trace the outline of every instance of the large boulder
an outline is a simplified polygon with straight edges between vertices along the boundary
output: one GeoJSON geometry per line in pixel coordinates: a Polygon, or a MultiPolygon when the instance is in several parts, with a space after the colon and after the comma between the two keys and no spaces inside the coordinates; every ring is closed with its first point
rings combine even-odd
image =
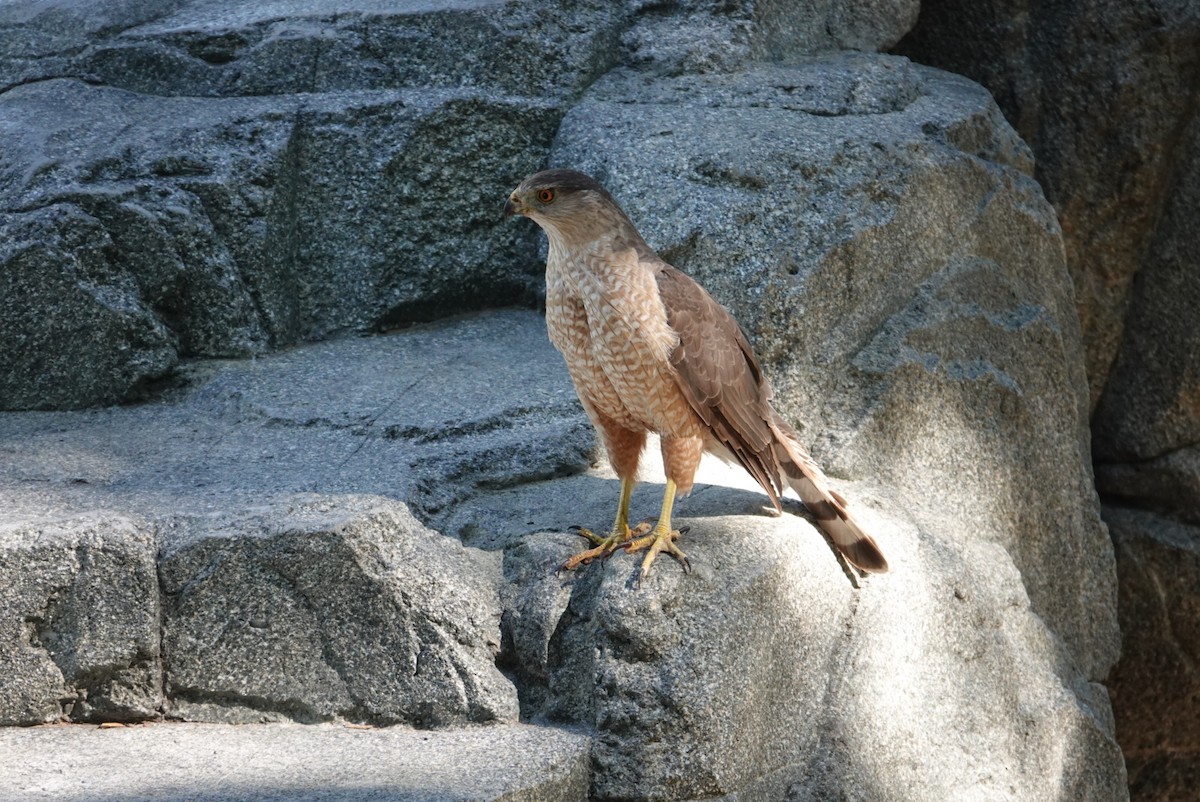
{"type": "MultiPolygon", "coordinates": [[[[1077,676],[1061,642],[1032,611],[1019,574],[1003,549],[988,543],[949,544],[911,524],[859,506],[859,517],[886,541],[894,573],[851,585],[816,528],[789,513],[775,519],[764,514],[762,496],[714,485],[681,507],[682,519],[693,525],[682,541],[694,568],[686,575],[674,564],[661,562],[639,592],[630,590],[639,560],[622,554],[579,575],[567,591],[554,586],[548,570],[573,546],[560,535],[538,534],[518,540],[505,553],[513,597],[506,632],[535,692],[525,698],[538,706],[527,713],[595,727],[593,795],[601,799],[697,799],[736,794],[738,799],[830,799],[851,789],[868,799],[939,799],[967,787],[982,798],[1040,799],[1064,787],[1073,798],[1121,799],[1124,775],[1103,690],[1077,676]]],[[[560,496],[580,509],[593,489],[578,482],[560,496]]],[[[851,498],[877,498],[871,484],[840,487],[851,498]]]]}
{"type": "Polygon", "coordinates": [[[1194,247],[1200,203],[1200,7],[1191,2],[1118,2],[1087,0],[1050,4],[945,1],[924,4],[919,22],[899,48],[913,58],[964,73],[986,85],[1037,155],[1037,175],[1062,220],[1070,270],[1075,281],[1092,396],[1096,485],[1116,516],[1108,519],[1118,550],[1122,631],[1127,634],[1114,702],[1119,734],[1131,765],[1131,789],[1138,800],[1192,795],[1200,763],[1196,744],[1176,737],[1169,723],[1178,714],[1194,720],[1200,715],[1200,702],[1180,692],[1177,672],[1152,669],[1179,648],[1172,630],[1196,626],[1197,613],[1184,605],[1170,612],[1177,619],[1164,631],[1163,587],[1197,582],[1192,558],[1200,512],[1200,342],[1195,319],[1200,303],[1200,260],[1194,247]],[[1145,510],[1132,530],[1125,508],[1145,510]],[[1160,577],[1146,565],[1152,552],[1160,577]]]}
{"type": "MultiPolygon", "coordinates": [[[[697,571],[687,577],[665,559],[640,591],[627,587],[636,562],[621,555],[564,583],[554,570],[575,545],[566,524],[604,522],[611,514],[616,484],[601,471],[530,484],[550,455],[576,453],[575,428],[531,427],[542,415],[583,421],[581,410],[555,414],[552,398],[571,392],[559,359],[548,347],[536,314],[503,313],[381,338],[318,345],[244,364],[213,365],[176,404],[22,417],[13,443],[32,456],[17,461],[4,490],[24,508],[95,506],[108,499],[160,517],[166,712],[211,721],[348,719],[434,723],[471,720],[473,697],[479,719],[511,714],[479,678],[500,682],[487,657],[499,642],[499,661],[516,681],[524,719],[550,717],[595,729],[593,795],[617,799],[644,793],[682,799],[722,792],[749,798],[821,798],[837,787],[871,787],[881,795],[937,796],[966,782],[996,791],[1005,777],[970,774],[971,767],[1019,766],[1023,787],[1038,795],[1051,779],[1098,799],[1123,784],[1101,688],[1086,682],[1066,644],[1035,613],[1011,555],[998,545],[966,536],[952,519],[936,530],[919,523],[878,479],[841,488],[888,550],[895,572],[854,587],[815,528],[793,513],[772,520],[743,477],[703,474],[695,496],[681,504],[680,520],[694,524],[685,542],[697,571]],[[454,504],[433,508],[440,527],[494,553],[489,557],[424,530],[393,502],[341,496],[280,496],[289,485],[384,487],[421,499],[421,484],[406,484],[402,455],[417,456],[429,437],[462,460],[437,480],[454,504]],[[386,399],[420,383],[422,373],[405,367],[403,352],[445,373],[438,387],[478,384],[476,425],[445,401],[433,406],[414,398],[389,411],[386,399]],[[165,426],[201,438],[183,447],[222,471],[184,473],[159,444],[165,426]],[[494,588],[502,547],[504,579],[500,601],[447,615],[494,588]],[[102,440],[127,444],[104,460],[72,458],[102,440]],[[421,638],[430,674],[395,665],[414,655],[412,638],[421,638]],[[536,448],[492,463],[509,433],[536,448]],[[966,737],[980,746],[971,760],[930,761],[929,755],[955,754],[966,737]],[[501,415],[528,404],[532,386],[542,397],[538,412],[501,415]],[[274,500],[248,511],[247,486],[274,500]],[[81,437],[62,444],[57,433],[73,423],[81,437]],[[481,463],[498,472],[486,483],[477,480],[481,463]],[[373,426],[363,410],[387,411],[373,426]],[[379,476],[392,462],[396,477],[379,476]]],[[[635,495],[635,511],[653,510],[659,487],[650,482],[635,495]]]]}
{"type": "MultiPolygon", "coordinates": [[[[923,3],[917,25],[896,49],[912,59],[970,76],[991,90],[1008,118],[1037,156],[1037,177],[1061,219],[1068,264],[1075,284],[1094,408],[1103,391],[1119,348],[1135,276],[1146,263],[1147,250],[1160,228],[1175,229],[1179,224],[1162,218],[1163,209],[1175,193],[1175,167],[1195,152],[1194,138],[1182,136],[1200,103],[1200,7],[1188,0],[1073,0],[1050,4],[1011,0],[941,0],[923,3]]],[[[1189,236],[1191,227],[1187,222],[1178,233],[1189,236]]],[[[1188,219],[1200,212],[1193,204],[1188,219]]]]}
{"type": "Polygon", "coordinates": [[[1035,608],[1067,642],[1090,678],[1102,680],[1118,653],[1112,555],[1092,486],[1086,392],[1077,326],[1056,217],[1029,176],[1029,155],[984,90],[963,79],[886,56],[839,56],[793,68],[773,68],[726,77],[664,79],[646,86],[634,76],[605,78],[566,116],[552,155],[555,164],[575,164],[600,176],[663,256],[707,285],[747,328],[774,380],[781,404],[834,473],[877,477],[927,527],[967,532],[1005,547],[1021,571],[1035,608]]]}
{"type": "MultiPolygon", "coordinates": [[[[695,571],[687,576],[666,557],[639,590],[629,587],[637,562],[624,554],[564,578],[555,569],[577,545],[568,524],[607,524],[616,501],[616,481],[600,467],[589,471],[579,438],[587,424],[535,313],[499,312],[374,338],[322,343],[247,362],[209,363],[192,373],[192,386],[161,403],[96,411],[6,415],[10,461],[0,489],[23,516],[108,506],[154,521],[162,546],[158,558],[166,714],[208,721],[349,720],[435,724],[513,716],[514,686],[523,720],[568,722],[592,732],[592,798],[695,798],[719,792],[743,799],[826,798],[839,788],[859,788],[877,798],[938,798],[965,786],[999,796],[1017,787],[1034,799],[1063,786],[1087,798],[1119,798],[1124,779],[1102,687],[1088,681],[1068,643],[1037,614],[1012,555],[948,513],[937,527],[870,471],[837,485],[887,550],[894,573],[856,582],[793,501],[780,519],[766,515],[765,498],[745,476],[709,463],[678,513],[695,571]],[[468,549],[417,524],[395,499],[408,497],[427,520],[468,542],[468,549]],[[350,488],[365,488],[392,498],[343,495],[350,488]],[[514,683],[507,692],[495,666],[514,683]]],[[[635,516],[655,511],[662,485],[649,458],[646,481],[634,496],[635,516]]]]}
{"type": "MultiPolygon", "coordinates": [[[[476,543],[508,533],[506,638],[516,674],[527,684],[523,713],[592,726],[596,731],[594,794],[600,799],[709,797],[823,799],[855,787],[870,798],[946,798],[968,786],[982,794],[1123,799],[1125,773],[1103,684],[1118,652],[1113,555],[1091,479],[1086,383],[1073,296],[1055,215],[1030,177],[1029,154],[985,91],[967,81],[893,57],[855,55],[723,75],[659,77],[613,72],[597,83],[565,117],[550,160],[600,176],[659,253],[709,286],[747,327],[788,411],[832,473],[864,481],[840,488],[881,542],[894,570],[854,590],[815,532],[792,519],[719,517],[761,513],[762,497],[702,488],[677,514],[693,527],[682,542],[698,569],[689,577],[660,560],[648,588],[629,592],[635,561],[622,556],[579,574],[569,591],[549,575],[572,548],[559,534],[529,532],[530,520],[603,526],[611,515],[616,483],[581,477],[472,503],[441,526],[476,543]]],[[[657,509],[652,491],[634,496],[634,518],[657,509]]]]}
{"type": "Polygon", "coordinates": [[[486,86],[527,96],[577,93],[621,57],[672,69],[696,70],[751,60],[784,61],[835,50],[875,51],[890,48],[914,25],[920,5],[917,0],[814,0],[801,4],[754,0],[685,0],[667,5],[631,0],[557,0],[550,2],[487,0],[439,0],[417,4],[364,2],[263,4],[235,0],[217,8],[198,0],[153,0],[136,3],[67,2],[48,7],[33,0],[18,0],[0,8],[0,89],[51,77],[84,76],[105,84],[155,95],[266,95],[380,88],[486,86]]]}

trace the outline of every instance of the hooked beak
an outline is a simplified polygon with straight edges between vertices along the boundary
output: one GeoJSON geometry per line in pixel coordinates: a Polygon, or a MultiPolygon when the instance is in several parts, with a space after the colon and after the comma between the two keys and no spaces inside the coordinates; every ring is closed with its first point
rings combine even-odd
{"type": "Polygon", "coordinates": [[[507,199],[504,208],[504,216],[506,219],[518,214],[524,214],[526,210],[520,203],[518,198],[515,193],[507,199]]]}

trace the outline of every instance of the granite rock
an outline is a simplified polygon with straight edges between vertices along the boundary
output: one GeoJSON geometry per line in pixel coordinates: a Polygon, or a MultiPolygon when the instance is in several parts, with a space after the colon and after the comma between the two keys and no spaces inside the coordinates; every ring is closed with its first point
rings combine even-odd
{"type": "Polygon", "coordinates": [[[622,35],[622,64],[650,73],[674,75],[733,71],[756,63],[792,63],[808,59],[815,54],[846,50],[869,52],[885,50],[897,43],[916,21],[920,4],[911,0],[857,0],[839,3],[826,0],[808,0],[802,3],[783,3],[770,0],[735,0],[721,3],[710,0],[688,0],[669,4],[646,4],[622,35]]]}
{"type": "Polygon", "coordinates": [[[1003,545],[1022,572],[1035,609],[1068,642],[1088,677],[1103,679],[1118,652],[1112,555],[1092,483],[1086,388],[1073,300],[1055,215],[1028,174],[1029,154],[985,92],[967,81],[887,55],[842,56],[730,76],[682,77],[649,84],[614,74],[597,85],[565,118],[551,160],[597,174],[664,258],[694,276],[730,308],[749,333],[787,412],[821,461],[836,475],[875,476],[892,488],[908,509],[930,524],[957,517],[956,530],[1003,545]]]}
{"type": "Polygon", "coordinates": [[[1115,677],[1114,711],[1130,771],[1131,794],[1140,801],[1192,796],[1197,763],[1193,746],[1176,748],[1168,734],[1173,715],[1200,716],[1200,702],[1180,690],[1176,673],[1150,669],[1178,647],[1173,632],[1197,626],[1186,604],[1167,613],[1158,594],[1178,582],[1195,582],[1190,545],[1178,535],[1200,520],[1200,347],[1194,321],[1200,298],[1194,224],[1200,208],[1200,10],[1194,3],[1085,0],[1051,4],[1009,2],[959,3],[926,3],[916,27],[898,48],[915,59],[961,72],[985,84],[1036,154],[1038,178],[1062,220],[1068,265],[1075,281],[1090,386],[1096,481],[1117,546],[1121,619],[1126,644],[1115,677]],[[1161,624],[1168,615],[1176,620],[1165,630],[1161,624]]]}
{"type": "MultiPolygon", "coordinates": [[[[593,731],[591,798],[723,796],[745,800],[825,798],[840,788],[859,788],[877,798],[939,797],[966,786],[984,795],[1017,794],[996,766],[1019,766],[1020,788],[1032,798],[1061,786],[1094,798],[1119,798],[1124,781],[1103,689],[1088,680],[1064,639],[1036,613],[1012,555],[996,543],[972,536],[956,509],[934,524],[875,477],[835,483],[886,549],[894,572],[859,582],[844,572],[830,547],[794,501],[775,519],[748,478],[717,463],[705,463],[695,492],[678,507],[693,574],[664,557],[641,589],[630,588],[637,561],[621,554],[566,578],[555,569],[578,544],[568,524],[604,525],[612,514],[617,482],[601,467],[559,478],[536,467],[555,454],[577,454],[581,410],[552,402],[570,383],[535,314],[503,311],[366,339],[324,343],[246,362],[206,363],[193,374],[193,386],[154,404],[90,412],[8,413],[0,417],[6,459],[2,490],[23,516],[117,504],[128,514],[153,519],[161,541],[165,713],[209,721],[405,720],[429,725],[471,720],[467,676],[479,678],[478,718],[520,715],[525,721],[569,723],[593,731]],[[395,499],[423,498],[406,473],[439,451],[462,454],[458,472],[431,471],[454,501],[423,516],[470,546],[421,528],[395,499]],[[446,672],[426,675],[391,670],[409,633],[408,620],[446,672]],[[479,484],[479,465],[508,438],[528,437],[537,447],[479,484]],[[429,707],[405,709],[405,689],[419,688],[429,707]],[[528,404],[533,386],[543,395],[537,413],[505,414],[528,404]],[[457,406],[453,387],[478,387],[457,406]],[[446,360],[437,380],[423,360],[446,360]],[[420,683],[427,677],[448,680],[431,690],[420,683]],[[444,614],[483,596],[464,613],[444,614]],[[381,495],[347,495],[355,487],[381,495]]],[[[635,518],[656,510],[662,481],[648,459],[647,476],[633,497],[635,518]]]]}
{"type": "Polygon", "coordinates": [[[533,301],[538,274],[529,270],[532,238],[504,225],[495,199],[541,163],[568,100],[615,58],[617,29],[630,11],[620,4],[444,1],[418,5],[366,3],[341,6],[244,3],[9,3],[0,13],[0,136],[8,143],[0,157],[0,270],[4,300],[0,328],[0,409],[74,409],[126,400],[169,377],[181,358],[251,355],[340,332],[388,329],[469,309],[533,301]]]}
{"type": "MultiPolygon", "coordinates": [[[[1125,799],[1125,774],[1103,681],[1118,653],[1114,558],[1091,479],[1085,362],[1061,228],[1035,181],[1033,156],[984,90],[966,79],[872,51],[893,44],[913,22],[912,0],[842,4],[441,2],[325,4],[159,1],[132,4],[8,3],[0,12],[0,119],[14,146],[0,155],[0,223],[19,234],[0,267],[24,328],[0,328],[2,406],[63,409],[141,396],[143,403],[89,411],[0,413],[0,495],[27,527],[73,515],[148,522],[161,584],[127,605],[158,604],[161,698],[135,718],[444,725],[490,722],[489,731],[515,732],[511,720],[578,727],[589,737],[588,796],[594,799],[1125,799]],[[587,170],[607,185],[661,254],[706,284],[748,328],[787,414],[889,557],[893,573],[864,579],[847,570],[794,501],[776,518],[744,475],[708,463],[677,513],[694,572],[663,557],[639,588],[634,557],[622,554],[566,577],[555,570],[579,543],[567,526],[609,524],[617,492],[536,313],[510,310],[410,326],[453,311],[534,300],[540,270],[534,226],[499,222],[500,203],[519,178],[547,162],[587,170]],[[317,338],[405,327],[387,336],[347,337],[266,353],[317,338]],[[71,339],[75,319],[103,330],[94,344],[71,339]],[[60,259],[72,272],[48,279],[60,259]]],[[[633,516],[657,512],[661,481],[650,457],[633,516]]]]}
{"type": "Polygon", "coordinates": [[[170,374],[183,356],[244,356],[348,330],[366,331],[395,327],[465,309],[532,298],[534,277],[514,229],[504,227],[494,201],[514,178],[538,165],[561,111],[554,104],[458,90],[402,90],[269,98],[160,98],[60,78],[20,87],[0,96],[2,128],[17,144],[0,155],[0,199],[5,203],[3,265],[4,355],[0,360],[0,404],[5,408],[74,408],[118,401],[170,374]],[[111,125],[130,132],[114,139],[111,125]]]}
{"type": "MultiPolygon", "coordinates": [[[[941,0],[923,4],[917,24],[896,50],[918,61],[958,72],[982,83],[992,92],[1011,123],[1037,156],[1037,178],[1061,219],[1068,263],[1075,285],[1093,407],[1098,403],[1121,343],[1135,277],[1147,263],[1148,247],[1160,235],[1191,237],[1191,224],[1164,220],[1164,209],[1175,195],[1177,167],[1196,155],[1195,139],[1185,135],[1200,102],[1200,8],[1188,0],[1122,2],[1118,0],[1074,0],[1046,5],[1016,0],[941,0]]],[[[1198,210],[1193,201],[1185,217],[1193,221],[1198,210]]]]}
{"type": "MultiPolygon", "coordinates": [[[[843,55],[728,74],[668,76],[651,80],[617,70],[598,82],[564,118],[550,161],[597,175],[663,257],[707,285],[747,328],[785,410],[834,476],[871,477],[871,489],[844,490],[852,505],[859,494],[887,507],[875,529],[895,574],[869,580],[857,596],[811,577],[776,577],[790,560],[770,550],[742,597],[735,560],[722,546],[688,536],[719,577],[711,600],[706,577],[680,580],[664,565],[654,595],[622,595],[629,572],[611,567],[603,579],[581,578],[548,639],[538,618],[510,615],[512,646],[528,659],[546,650],[546,665],[525,669],[549,718],[593,723],[597,730],[595,794],[601,798],[626,799],[637,789],[664,798],[716,797],[821,799],[845,787],[869,788],[867,798],[941,798],[966,785],[986,796],[1012,784],[987,769],[973,775],[952,743],[928,741],[901,721],[928,716],[932,730],[1023,733],[975,743],[993,765],[1017,766],[1032,799],[1064,786],[1085,797],[1124,798],[1124,773],[1102,684],[1118,653],[1113,554],[1092,484],[1087,389],[1072,291],[1055,214],[1030,176],[1030,155],[986,93],[967,81],[890,56],[843,55]],[[878,707],[901,691],[891,684],[910,660],[895,650],[918,630],[931,632],[919,663],[952,685],[933,692],[937,678],[914,675],[912,703],[906,711],[878,707]],[[756,670],[791,652],[830,683],[781,667],[758,676],[725,652],[706,652],[709,636],[714,644],[737,642],[756,670]],[[820,621],[847,621],[831,630],[850,633],[851,647],[808,630],[802,621],[815,610],[820,621]],[[872,606],[902,574],[905,600],[872,606]],[[1013,710],[1045,710],[1046,719],[1006,719],[1013,710]],[[970,701],[973,708],[949,726],[944,718],[970,701]],[[877,608],[881,617],[877,631],[861,616],[877,608]],[[941,714],[917,699],[946,698],[941,714]],[[1019,688],[1001,678],[1021,665],[1019,688]],[[920,757],[921,772],[901,771],[920,757]],[[580,695],[589,676],[598,690],[580,695]]],[[[700,516],[719,540],[753,551],[732,525],[700,516]]],[[[547,564],[545,541],[525,547],[534,563],[547,564]]],[[[562,605],[561,597],[545,586],[532,597],[562,605]]]]}
{"type": "Polygon", "coordinates": [[[0,505],[6,528],[0,558],[6,580],[0,599],[12,609],[5,650],[5,720],[11,723],[154,719],[165,715],[205,721],[354,720],[432,725],[512,719],[517,714],[517,692],[494,666],[500,643],[499,558],[422,527],[408,509],[430,520],[485,490],[582,471],[591,459],[591,433],[536,312],[502,311],[380,336],[327,342],[250,361],[207,361],[191,366],[188,386],[155,403],[82,412],[0,413],[0,505]]]}
{"type": "Polygon", "coordinates": [[[746,0],[724,9],[703,1],[674,7],[576,0],[551,3],[444,0],[422,4],[189,2],[41,3],[24,0],[0,8],[0,189],[0,290],[0,409],[66,409],[135,400],[172,378],[181,358],[253,355],[342,332],[387,329],[470,309],[535,301],[532,234],[502,224],[495,200],[520,177],[542,165],[559,120],[576,97],[613,65],[625,60],[652,70],[728,68],[759,60],[789,61],[836,48],[877,49],[894,43],[915,20],[914,0],[790,5],[746,0]]]}
{"type": "Polygon", "coordinates": [[[78,726],[0,729],[0,749],[9,759],[0,768],[0,796],[32,802],[68,802],[79,799],[136,802],[278,802],[283,799],[331,802],[384,802],[401,799],[428,802],[585,802],[588,788],[588,736],[556,728],[513,725],[428,731],[397,726],[384,729],[339,726],[223,725],[175,723],[104,729],[78,726]]]}
{"type": "Polygon", "coordinates": [[[162,666],[159,631],[161,623],[155,556],[157,545],[155,530],[143,520],[110,512],[95,511],[40,521],[7,514],[0,523],[0,674],[0,725],[31,725],[69,719],[82,722],[139,720],[159,716],[162,704],[162,666]]]}
{"type": "Polygon", "coordinates": [[[1200,704],[1200,678],[1196,670],[1200,641],[1200,528],[1145,510],[1106,504],[1104,512],[1117,550],[1120,597],[1120,618],[1124,639],[1122,656],[1110,680],[1118,732],[1129,770],[1131,797],[1138,800],[1181,799],[1191,793],[1193,779],[1200,770],[1200,730],[1195,713],[1200,704]]]}
{"type": "Polygon", "coordinates": [[[402,505],[374,498],[298,498],[271,508],[176,523],[180,529],[162,555],[163,627],[169,716],[195,721],[294,720],[310,722],[335,719],[428,727],[517,719],[516,689],[494,666],[500,644],[497,576],[489,576],[489,561],[420,525],[402,505]]]}
{"type": "MultiPolygon", "coordinates": [[[[554,570],[582,541],[559,530],[520,534],[529,519],[554,522],[554,514],[589,525],[610,515],[618,483],[603,469],[544,485],[520,486],[474,501],[463,515],[511,536],[505,551],[505,662],[522,686],[522,717],[594,728],[592,798],[775,800],[948,798],[964,792],[979,798],[1041,799],[1062,792],[1073,798],[1123,799],[1125,778],[1105,688],[1080,675],[1060,638],[1035,614],[1013,559],[995,544],[957,540],[950,521],[938,529],[923,529],[874,481],[836,484],[866,526],[885,544],[893,572],[860,580],[843,572],[833,550],[794,501],[776,518],[761,493],[735,469],[705,461],[694,494],[678,503],[676,522],[689,528],[682,540],[693,570],[687,575],[670,559],[659,560],[648,580],[636,586],[640,558],[621,553],[565,577],[554,570]]],[[[633,494],[634,517],[655,509],[662,474],[647,469],[647,484],[633,494]]]]}

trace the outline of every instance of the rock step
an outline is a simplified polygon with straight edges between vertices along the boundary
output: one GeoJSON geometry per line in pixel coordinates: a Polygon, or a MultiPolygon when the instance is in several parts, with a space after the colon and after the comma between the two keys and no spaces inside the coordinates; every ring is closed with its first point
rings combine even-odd
{"type": "Polygon", "coordinates": [[[0,729],[0,799],[45,802],[63,800],[186,800],[196,802],[279,800],[337,802],[521,800],[525,802],[587,800],[589,771],[589,737],[563,729],[518,725],[427,731],[400,727],[359,729],[337,725],[221,725],[163,723],[111,728],[82,725],[58,725],[0,729]]]}

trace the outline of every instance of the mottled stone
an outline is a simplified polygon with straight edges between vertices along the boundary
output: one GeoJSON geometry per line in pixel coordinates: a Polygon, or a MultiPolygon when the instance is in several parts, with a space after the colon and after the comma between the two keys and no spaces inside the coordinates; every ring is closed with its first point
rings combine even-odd
{"type": "Polygon", "coordinates": [[[1116,545],[1120,596],[1120,619],[1123,635],[1123,652],[1110,680],[1117,732],[1128,768],[1130,795],[1135,802],[1166,802],[1191,798],[1200,774],[1200,723],[1195,712],[1200,708],[1200,676],[1195,669],[1200,658],[1200,529],[1163,514],[1106,504],[1103,512],[1116,545]]]}
{"type": "Polygon", "coordinates": [[[277,802],[281,800],[321,799],[325,802],[382,802],[401,799],[442,802],[584,802],[588,799],[588,736],[555,728],[514,725],[431,731],[401,727],[352,729],[334,725],[309,726],[249,725],[227,726],[175,723],[108,730],[91,727],[54,727],[0,730],[0,750],[9,758],[0,767],[0,796],[32,802],[69,802],[82,799],[120,799],[129,802],[277,802]]]}
{"type": "Polygon", "coordinates": [[[163,701],[159,603],[155,557],[157,542],[153,529],[139,519],[99,511],[72,516],[27,519],[5,516],[0,529],[0,725],[26,725],[60,721],[134,721],[159,717],[163,701]]]}
{"type": "Polygon", "coordinates": [[[534,280],[520,236],[502,222],[495,203],[514,179],[538,164],[562,110],[552,104],[459,90],[400,90],[266,98],[160,98],[61,79],[21,87],[0,95],[0,127],[17,144],[0,154],[0,206],[5,245],[0,247],[3,321],[0,325],[0,408],[73,408],[120,401],[173,371],[182,356],[243,356],[347,330],[367,331],[398,326],[469,308],[530,299],[534,280]],[[108,125],[120,125],[129,135],[114,139],[108,125]]]}
{"type": "Polygon", "coordinates": [[[293,719],[308,722],[337,719],[432,727],[471,722],[513,721],[517,714],[517,691],[495,668],[494,658],[500,647],[497,578],[488,566],[498,564],[469,553],[461,544],[424,528],[399,504],[378,498],[299,498],[277,507],[186,521],[163,555],[164,628],[168,713],[186,719],[228,721],[293,719]]]}
{"type": "Polygon", "coordinates": [[[1176,195],[1178,165],[1196,158],[1195,138],[1183,135],[1198,108],[1200,81],[1200,7],[1189,0],[1074,0],[1052,3],[1030,3],[1025,0],[939,0],[923,3],[917,25],[896,49],[918,61],[965,74],[986,86],[1037,157],[1037,177],[1061,219],[1069,269],[1075,285],[1093,408],[1099,399],[1120,346],[1135,277],[1144,266],[1151,241],[1164,234],[1193,239],[1192,224],[1200,208],[1190,201],[1183,224],[1163,220],[1163,211],[1176,195]]]}

